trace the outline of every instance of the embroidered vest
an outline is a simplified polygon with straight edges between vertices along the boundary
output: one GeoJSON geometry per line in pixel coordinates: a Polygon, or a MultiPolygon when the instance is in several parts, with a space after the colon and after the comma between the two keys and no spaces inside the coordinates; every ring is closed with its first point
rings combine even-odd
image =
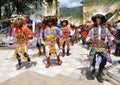
{"type": "Polygon", "coordinates": [[[94,34],[92,35],[97,36],[98,35],[98,37],[96,38],[94,38],[93,44],[93,48],[94,46],[98,52],[104,52],[105,51],[107,46],[107,41],[106,43],[107,36],[99,36],[99,35],[104,34],[106,34],[106,27],[104,26],[98,26],[100,27],[95,27],[93,28],[93,32],[94,34]]]}
{"type": "Polygon", "coordinates": [[[50,27],[46,27],[46,42],[48,42],[55,38],[54,31],[54,27],[48,28],[50,27]]]}
{"type": "MultiPolygon", "coordinates": [[[[106,34],[106,30],[105,26],[99,26],[101,27],[96,27],[92,28],[94,29],[94,36],[101,35],[102,34],[106,34]]],[[[100,36],[98,37],[101,41],[101,39],[104,40],[106,40],[104,39],[108,36],[100,36]]]]}

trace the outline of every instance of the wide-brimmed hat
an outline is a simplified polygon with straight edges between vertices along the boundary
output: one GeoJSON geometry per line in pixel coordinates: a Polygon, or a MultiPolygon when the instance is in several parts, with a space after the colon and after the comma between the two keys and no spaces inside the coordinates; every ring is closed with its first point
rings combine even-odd
{"type": "Polygon", "coordinates": [[[14,18],[13,22],[14,26],[18,27],[16,26],[22,26],[26,24],[26,19],[23,17],[16,17],[18,18],[14,18]],[[20,20],[21,20],[21,23],[17,22],[20,20]]]}
{"type": "Polygon", "coordinates": [[[49,23],[47,22],[52,22],[54,24],[58,23],[57,22],[57,18],[54,16],[48,16],[44,17],[43,23],[46,25],[49,23]]]}
{"type": "Polygon", "coordinates": [[[101,18],[102,22],[102,23],[107,22],[107,20],[104,15],[100,14],[95,14],[97,15],[92,16],[91,20],[94,22],[96,22],[97,17],[98,18],[101,18]]]}
{"type": "Polygon", "coordinates": [[[61,20],[61,24],[62,26],[65,21],[67,26],[68,24],[68,20],[63,20],[62,22],[61,20]]]}

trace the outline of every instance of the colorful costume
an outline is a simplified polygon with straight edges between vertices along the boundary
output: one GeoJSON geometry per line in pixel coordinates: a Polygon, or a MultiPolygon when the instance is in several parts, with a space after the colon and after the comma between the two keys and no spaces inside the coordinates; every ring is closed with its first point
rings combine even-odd
{"type": "Polygon", "coordinates": [[[103,80],[102,75],[101,75],[106,64],[107,60],[107,59],[106,55],[105,55],[108,51],[107,47],[111,45],[111,44],[114,39],[113,37],[109,36],[108,36],[105,34],[110,34],[110,32],[107,27],[102,24],[107,21],[104,17],[103,15],[99,14],[98,14],[94,16],[93,15],[92,20],[95,24],[91,29],[89,32],[88,36],[86,40],[88,43],[88,41],[92,43],[92,47],[90,55],[91,57],[92,62],[91,60],[91,65],[92,69],[91,78],[94,79],[95,65],[97,63],[99,63],[99,70],[97,76],[98,81],[102,82],[103,80]],[[98,24],[96,24],[96,19],[100,19],[102,21],[98,24]],[[105,35],[107,36],[99,36],[101,35],[105,35]]]}
{"type": "Polygon", "coordinates": [[[120,56],[120,20],[115,24],[116,26],[115,27],[117,32],[116,33],[116,38],[117,40],[116,45],[115,54],[116,56],[120,56]]]}
{"type": "Polygon", "coordinates": [[[50,54],[55,54],[57,57],[58,64],[61,65],[60,55],[59,50],[58,43],[57,45],[56,38],[56,37],[58,33],[61,37],[62,33],[62,32],[58,27],[54,26],[53,27],[55,20],[53,17],[49,16],[48,15],[47,19],[45,18],[43,22],[46,24],[45,31],[44,30],[45,42],[45,48],[47,60],[46,68],[48,68],[50,65],[50,54]],[[50,26],[49,24],[50,22],[50,26]]]}
{"type": "Polygon", "coordinates": [[[49,56],[50,50],[51,49],[55,49],[57,54],[58,56],[59,54],[59,48],[55,40],[56,34],[57,33],[59,33],[61,36],[62,34],[59,28],[54,26],[51,27],[51,28],[47,26],[45,30],[45,34],[46,40],[45,39],[46,45],[46,56],[49,57],[50,55],[49,56]],[[52,40],[53,40],[53,41],[52,42],[52,40]]]}
{"type": "Polygon", "coordinates": [[[86,44],[85,40],[87,39],[85,38],[89,35],[88,34],[90,27],[93,23],[89,20],[87,20],[85,24],[82,28],[81,33],[82,43],[83,45],[86,44]]]}
{"type": "Polygon", "coordinates": [[[65,54],[65,44],[67,44],[67,55],[69,56],[70,43],[69,42],[69,35],[70,31],[67,25],[69,23],[67,22],[69,21],[66,20],[62,21],[62,26],[64,22],[66,22],[66,26],[63,26],[59,29],[61,29],[63,34],[60,40],[60,45],[64,48],[62,49],[63,51],[63,57],[65,54]]]}
{"type": "Polygon", "coordinates": [[[23,23],[22,24],[23,20],[22,18],[18,18],[14,20],[14,26],[15,24],[14,32],[14,36],[16,40],[16,47],[14,55],[17,59],[18,61],[18,65],[20,65],[16,68],[19,69],[20,69],[22,64],[21,59],[21,55],[22,53],[22,57],[25,61],[26,60],[30,63],[31,60],[30,59],[28,54],[27,53],[27,45],[26,45],[28,42],[28,36],[32,36],[27,34],[29,34],[28,29],[27,27],[26,29],[23,23]],[[23,28],[24,26],[24,30],[23,28]]]}

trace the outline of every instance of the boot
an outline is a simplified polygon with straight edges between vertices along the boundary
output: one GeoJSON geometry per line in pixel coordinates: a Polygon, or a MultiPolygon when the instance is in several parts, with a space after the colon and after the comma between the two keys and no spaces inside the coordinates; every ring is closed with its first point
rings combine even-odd
{"type": "Polygon", "coordinates": [[[21,59],[18,59],[18,65],[16,67],[17,70],[21,69],[22,67],[21,59]]]}
{"type": "Polygon", "coordinates": [[[47,61],[46,68],[49,68],[50,64],[50,57],[49,57],[45,60],[47,61]]]}
{"type": "Polygon", "coordinates": [[[84,38],[82,38],[82,45],[85,45],[84,40],[84,38]]]}
{"type": "Polygon", "coordinates": [[[99,82],[103,82],[102,73],[104,68],[105,67],[100,65],[98,74],[97,75],[97,79],[99,82]]]}
{"type": "Polygon", "coordinates": [[[69,47],[67,50],[67,56],[71,55],[70,54],[69,51],[69,47]]]}
{"type": "Polygon", "coordinates": [[[102,74],[98,73],[97,75],[97,79],[99,82],[103,82],[102,74]]]}
{"type": "Polygon", "coordinates": [[[17,52],[16,57],[18,61],[18,63],[17,70],[18,70],[22,67],[21,58],[20,60],[20,56],[17,52]]]}
{"type": "Polygon", "coordinates": [[[27,54],[25,51],[24,56],[27,57],[27,60],[29,64],[31,62],[31,60],[28,54],[27,54]]]}
{"type": "Polygon", "coordinates": [[[62,52],[62,57],[66,56],[65,55],[65,49],[63,48],[62,50],[63,54],[62,52]]]}
{"type": "Polygon", "coordinates": [[[72,41],[72,46],[74,46],[74,39],[72,39],[72,40],[71,43],[72,41]]]}
{"type": "Polygon", "coordinates": [[[73,47],[74,45],[74,40],[73,36],[71,36],[71,41],[73,47]]]}
{"type": "Polygon", "coordinates": [[[91,66],[90,67],[90,77],[93,81],[95,77],[94,72],[95,74],[95,67],[91,66]]]}
{"type": "Polygon", "coordinates": [[[74,46],[74,40],[72,43],[72,46],[74,46]]]}
{"type": "Polygon", "coordinates": [[[118,49],[116,48],[115,52],[115,56],[118,56],[118,49]]]}
{"type": "Polygon", "coordinates": [[[95,77],[94,72],[95,74],[95,69],[93,69],[93,71],[91,73],[91,78],[93,81],[95,77]]]}
{"type": "Polygon", "coordinates": [[[60,65],[61,65],[62,61],[60,60],[60,56],[58,54],[57,59],[57,64],[60,65]]]}
{"type": "Polygon", "coordinates": [[[41,53],[41,49],[42,48],[38,47],[38,52],[39,50],[38,55],[39,55],[43,54],[41,53]]]}
{"type": "Polygon", "coordinates": [[[45,46],[43,46],[43,52],[45,55],[45,46]]]}

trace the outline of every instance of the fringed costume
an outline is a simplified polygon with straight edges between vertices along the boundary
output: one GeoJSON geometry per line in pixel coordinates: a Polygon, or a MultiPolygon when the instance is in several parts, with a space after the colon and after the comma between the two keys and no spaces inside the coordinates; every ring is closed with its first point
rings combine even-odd
{"type": "Polygon", "coordinates": [[[28,38],[32,36],[32,32],[31,34],[30,30],[27,29],[29,29],[24,22],[25,22],[25,19],[23,18],[18,18],[14,19],[14,23],[13,21],[15,28],[14,29],[14,33],[13,34],[16,40],[16,46],[14,55],[18,61],[18,65],[17,69],[19,69],[23,66],[22,65],[21,59],[26,60],[27,60],[30,65],[30,63],[31,61],[29,56],[27,52],[27,48],[28,38]]]}
{"type": "Polygon", "coordinates": [[[44,30],[45,38],[45,49],[47,61],[46,68],[49,68],[50,64],[50,54],[55,54],[57,57],[57,61],[58,65],[61,65],[62,61],[60,60],[60,56],[59,47],[56,41],[57,34],[60,34],[58,35],[62,36],[62,32],[58,27],[54,26],[56,24],[57,20],[57,18],[53,16],[48,16],[44,18],[43,22],[45,25],[45,32],[44,30]]]}
{"type": "Polygon", "coordinates": [[[92,17],[92,21],[93,21],[95,25],[93,26],[89,32],[88,36],[87,37],[86,41],[92,43],[91,48],[92,46],[90,53],[90,58],[91,64],[90,62],[92,70],[91,74],[91,78],[94,79],[95,66],[97,62],[98,64],[99,62],[99,68],[97,76],[98,81],[101,82],[103,81],[102,74],[102,73],[107,61],[109,60],[111,62],[110,58],[107,56],[109,56],[108,47],[109,47],[111,46],[114,39],[114,37],[108,35],[112,35],[111,34],[108,28],[104,25],[102,24],[105,23],[107,21],[103,15],[99,14],[96,15],[92,17]]]}

